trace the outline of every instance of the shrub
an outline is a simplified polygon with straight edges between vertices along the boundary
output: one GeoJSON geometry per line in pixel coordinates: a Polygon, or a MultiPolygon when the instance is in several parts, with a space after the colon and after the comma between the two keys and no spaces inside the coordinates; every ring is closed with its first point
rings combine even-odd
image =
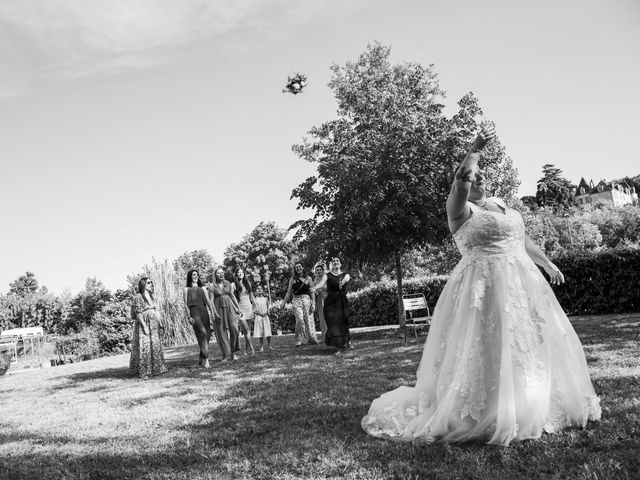
{"type": "Polygon", "coordinates": [[[557,298],[567,313],[572,314],[593,314],[635,312],[640,311],[640,248],[620,248],[593,252],[582,252],[557,257],[553,260],[565,275],[566,283],[560,286],[554,287],[557,298]]]}
{"type": "Polygon", "coordinates": [[[111,316],[101,313],[94,317],[94,330],[97,334],[99,350],[99,355],[110,355],[129,352],[130,348],[134,321],[129,317],[121,315],[111,316]]]}
{"type": "MultiPolygon", "coordinates": [[[[381,281],[361,290],[347,294],[351,308],[350,327],[356,327],[398,324],[398,309],[397,286],[395,281],[381,281]]],[[[430,309],[434,307],[448,277],[444,276],[429,276],[404,280],[403,287],[407,294],[418,293],[424,294],[430,309]]]]}
{"type": "Polygon", "coordinates": [[[73,363],[84,360],[88,360],[99,356],[99,344],[97,332],[91,328],[85,328],[77,333],[69,335],[56,337],[55,340],[56,354],[60,363],[73,363]]]}

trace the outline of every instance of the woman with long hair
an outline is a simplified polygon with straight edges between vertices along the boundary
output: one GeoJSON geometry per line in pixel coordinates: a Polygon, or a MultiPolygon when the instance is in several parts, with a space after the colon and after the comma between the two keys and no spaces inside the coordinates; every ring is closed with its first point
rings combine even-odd
{"type": "Polygon", "coordinates": [[[313,292],[315,303],[315,316],[318,320],[322,335],[322,341],[325,341],[327,330],[327,326],[324,314],[324,303],[327,296],[327,272],[326,265],[322,262],[317,262],[314,267],[313,292]]]}
{"type": "Polygon", "coordinates": [[[308,276],[301,262],[294,263],[294,271],[289,281],[288,288],[283,303],[283,307],[291,298],[296,321],[295,330],[295,346],[300,347],[305,344],[318,344],[313,316],[313,312],[315,308],[315,302],[312,293],[313,280],[308,276]]]}
{"type": "Polygon", "coordinates": [[[187,285],[183,290],[183,296],[188,318],[194,330],[198,343],[200,351],[199,356],[199,365],[208,368],[210,366],[208,358],[208,347],[211,336],[211,331],[210,318],[207,307],[210,309],[214,318],[218,316],[215,306],[210,301],[204,290],[200,275],[197,270],[193,269],[187,273],[187,285]]]}
{"type": "Polygon", "coordinates": [[[331,269],[327,275],[327,296],[324,302],[324,317],[327,324],[327,331],[325,339],[325,344],[329,346],[333,346],[337,347],[339,353],[343,353],[350,343],[349,320],[350,309],[348,300],[346,294],[346,285],[350,280],[350,275],[341,270],[342,265],[339,258],[335,257],[331,259],[331,269]]]}
{"type": "Polygon", "coordinates": [[[251,338],[251,329],[254,319],[255,301],[251,285],[246,276],[243,268],[237,267],[234,273],[234,281],[232,284],[232,288],[237,301],[240,312],[240,321],[241,332],[245,338],[245,349],[243,353],[246,355],[246,351],[250,349],[251,355],[255,355],[255,350],[251,338]]]}
{"type": "Polygon", "coordinates": [[[133,299],[132,308],[132,315],[135,321],[131,348],[130,369],[138,373],[141,378],[147,378],[167,372],[165,364],[160,335],[161,319],[155,300],[153,282],[146,276],[140,279],[138,283],[138,292],[133,299]]]}
{"type": "Polygon", "coordinates": [[[240,312],[237,300],[233,294],[231,283],[224,278],[224,269],[220,266],[213,272],[212,281],[208,286],[209,294],[213,299],[213,303],[219,315],[214,324],[217,339],[222,352],[222,360],[236,360],[235,352],[240,349],[239,344],[238,325],[240,312]]]}
{"type": "Polygon", "coordinates": [[[362,426],[370,435],[408,442],[461,442],[477,438],[492,444],[508,445],[511,441],[540,438],[543,432],[559,432],[567,426],[585,427],[589,420],[599,420],[601,413],[599,401],[591,382],[583,348],[571,324],[538,266],[545,270],[552,284],[564,283],[563,274],[528,237],[520,214],[498,198],[485,198],[485,178],[478,168],[480,151],[495,135],[492,127],[481,130],[456,172],[446,205],[449,228],[463,257],[451,274],[436,304],[414,387],[402,386],[374,400],[367,415],[362,419],[362,426]]]}

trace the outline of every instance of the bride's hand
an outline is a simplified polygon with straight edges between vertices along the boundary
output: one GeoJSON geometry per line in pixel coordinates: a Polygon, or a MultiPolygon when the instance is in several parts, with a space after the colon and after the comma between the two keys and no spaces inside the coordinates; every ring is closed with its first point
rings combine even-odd
{"type": "Polygon", "coordinates": [[[481,129],[474,141],[472,147],[473,150],[481,150],[489,143],[495,139],[496,135],[495,127],[492,125],[484,125],[481,129]]]}
{"type": "Polygon", "coordinates": [[[544,266],[544,269],[550,278],[550,283],[558,285],[563,284],[565,281],[564,277],[562,273],[557,266],[550,262],[544,266]]]}

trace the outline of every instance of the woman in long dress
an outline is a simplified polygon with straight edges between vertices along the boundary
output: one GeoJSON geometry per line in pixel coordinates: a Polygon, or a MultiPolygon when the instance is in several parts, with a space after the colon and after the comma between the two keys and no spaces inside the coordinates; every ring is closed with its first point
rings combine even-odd
{"type": "Polygon", "coordinates": [[[208,287],[210,294],[213,299],[213,303],[219,316],[214,322],[214,327],[218,343],[222,353],[222,360],[236,360],[235,352],[239,350],[239,336],[238,327],[240,310],[232,290],[232,284],[224,278],[224,272],[223,268],[219,267],[214,271],[213,277],[213,281],[208,287]]]}
{"type": "Polygon", "coordinates": [[[133,299],[132,312],[135,322],[133,333],[130,363],[130,369],[138,373],[141,378],[147,378],[167,372],[165,364],[160,335],[160,322],[161,318],[155,302],[153,282],[147,277],[142,277],[138,282],[138,292],[133,299]]]}
{"type": "Polygon", "coordinates": [[[562,273],[526,235],[522,218],[499,199],[484,197],[484,179],[477,166],[480,149],[495,136],[491,127],[481,131],[456,173],[447,204],[449,227],[463,257],[452,273],[436,304],[414,387],[402,386],[374,400],[367,415],[362,419],[362,426],[370,435],[402,441],[432,442],[436,441],[457,442],[479,438],[493,444],[509,445],[510,441],[539,438],[543,432],[558,432],[569,426],[585,427],[588,420],[599,420],[601,413],[599,399],[594,392],[581,343],[547,282],[536,266],[542,266],[554,284],[565,282],[562,273]]]}
{"type": "Polygon", "coordinates": [[[324,302],[324,315],[327,326],[327,332],[325,338],[325,344],[329,346],[333,346],[337,347],[339,353],[343,353],[350,343],[349,320],[349,316],[350,310],[345,287],[350,279],[350,275],[341,271],[341,262],[339,258],[333,258],[331,261],[331,269],[327,275],[327,295],[324,302]]]}
{"type": "Polygon", "coordinates": [[[327,331],[327,327],[324,315],[324,304],[327,294],[327,277],[325,264],[319,261],[314,267],[314,275],[312,292],[315,300],[315,315],[318,320],[322,335],[323,342],[327,331]]]}
{"type": "Polygon", "coordinates": [[[215,307],[210,301],[205,291],[198,271],[194,269],[187,272],[187,286],[183,289],[184,302],[187,312],[188,318],[193,328],[199,347],[199,366],[206,368],[210,366],[208,358],[209,343],[212,333],[209,313],[207,307],[210,309],[214,318],[218,316],[215,307]]]}
{"type": "Polygon", "coordinates": [[[234,281],[232,284],[232,289],[237,301],[240,314],[240,322],[241,332],[245,339],[245,346],[244,355],[248,349],[252,355],[255,355],[255,350],[251,338],[251,328],[253,324],[254,318],[255,301],[252,289],[243,269],[238,267],[234,274],[234,281]]]}

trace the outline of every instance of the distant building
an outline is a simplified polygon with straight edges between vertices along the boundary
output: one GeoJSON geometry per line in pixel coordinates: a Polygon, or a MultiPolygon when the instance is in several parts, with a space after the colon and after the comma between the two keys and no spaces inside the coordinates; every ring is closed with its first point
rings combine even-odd
{"type": "Polygon", "coordinates": [[[602,179],[596,186],[591,180],[588,184],[582,177],[575,193],[575,200],[579,207],[589,204],[602,203],[608,203],[617,206],[628,204],[638,204],[638,195],[634,187],[624,182],[617,183],[615,182],[606,182],[602,179]]]}

